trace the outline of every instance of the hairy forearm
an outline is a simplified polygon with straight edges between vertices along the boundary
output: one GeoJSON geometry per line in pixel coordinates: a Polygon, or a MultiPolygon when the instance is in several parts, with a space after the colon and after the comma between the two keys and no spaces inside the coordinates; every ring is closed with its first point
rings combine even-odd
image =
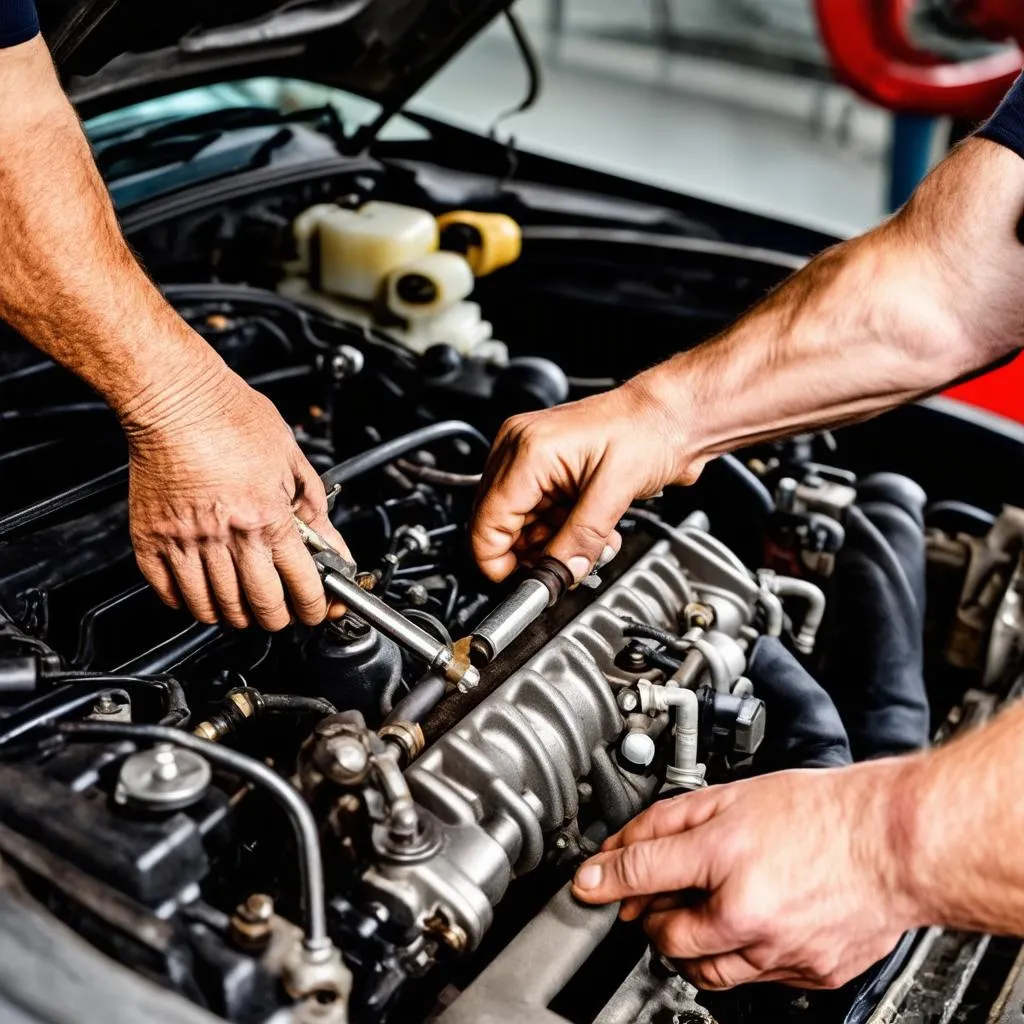
{"type": "Polygon", "coordinates": [[[893,825],[896,855],[904,874],[903,887],[912,894],[920,913],[918,923],[1001,934],[1024,934],[1024,863],[1019,850],[1020,837],[1024,832],[1024,805],[1018,780],[1024,775],[1024,706],[1018,704],[1003,711],[994,721],[935,751],[909,759],[893,800],[893,825]]]}
{"type": "Polygon", "coordinates": [[[6,114],[0,121],[0,250],[0,315],[35,345],[73,371],[104,396],[128,427],[149,425],[225,368],[217,356],[171,309],[141,269],[121,235],[107,191],[99,175],[75,113],[61,91],[44,44],[38,39],[6,51],[0,57],[0,102],[6,114]]]}
{"type": "Polygon", "coordinates": [[[673,411],[687,446],[685,465],[698,468],[709,457],[754,441],[864,418],[937,389],[1024,344],[1024,319],[1015,300],[1024,272],[1024,249],[1015,238],[1015,226],[1024,206],[1024,161],[993,143],[975,139],[946,161],[898,216],[868,234],[823,253],[718,338],[635,378],[629,387],[640,388],[673,411]]]}

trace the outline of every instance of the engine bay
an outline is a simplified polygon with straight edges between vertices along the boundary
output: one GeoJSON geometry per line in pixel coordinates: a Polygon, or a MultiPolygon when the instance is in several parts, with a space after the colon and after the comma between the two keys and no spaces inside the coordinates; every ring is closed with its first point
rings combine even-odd
{"type": "Polygon", "coordinates": [[[705,232],[646,231],[591,212],[552,218],[523,204],[464,203],[477,184],[450,178],[431,194],[422,169],[366,169],[127,217],[126,232],[174,307],[251,385],[273,399],[330,493],[332,518],[357,559],[356,585],[401,615],[399,642],[354,613],[311,630],[298,624],[278,634],[203,625],[161,604],[136,569],[127,532],[125,448],[114,416],[70,376],[11,337],[0,345],[0,852],[7,903],[38,902],[91,946],[199,1015],[166,1020],[414,1022],[854,1020],[906,966],[914,937],[841,993],[799,993],[771,985],[706,997],[648,950],[640,928],[615,923],[615,909],[577,906],[565,887],[579,861],[654,799],[767,772],[833,766],[915,750],[989,714],[1017,688],[1024,626],[1016,610],[1024,513],[1000,506],[992,474],[915,458],[929,430],[903,420],[796,439],[716,460],[697,485],[638,502],[622,521],[623,550],[577,588],[545,576],[543,564],[499,586],[487,582],[471,560],[466,535],[489,441],[506,417],[604,390],[649,363],[706,338],[800,264],[794,256],[728,244],[705,232]],[[424,651],[452,651],[467,660],[446,676],[424,651]],[[887,429],[906,435],[886,448],[887,429]]]}

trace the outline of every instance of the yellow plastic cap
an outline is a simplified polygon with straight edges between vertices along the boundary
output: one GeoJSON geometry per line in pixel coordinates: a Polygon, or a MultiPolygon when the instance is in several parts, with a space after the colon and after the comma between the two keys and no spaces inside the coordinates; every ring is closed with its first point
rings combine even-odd
{"type": "Polygon", "coordinates": [[[516,261],[521,254],[522,238],[520,226],[515,220],[504,214],[467,211],[452,211],[437,218],[440,231],[442,249],[453,249],[463,254],[476,277],[485,276],[516,261]],[[463,229],[456,232],[450,229],[463,229]]]}

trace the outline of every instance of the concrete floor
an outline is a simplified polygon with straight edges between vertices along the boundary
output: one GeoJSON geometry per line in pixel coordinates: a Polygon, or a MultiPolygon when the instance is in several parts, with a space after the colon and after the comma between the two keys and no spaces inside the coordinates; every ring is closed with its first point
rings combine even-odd
{"type": "MultiPolygon", "coordinates": [[[[547,34],[547,0],[520,0],[516,7],[542,58],[545,82],[541,99],[531,111],[502,122],[499,130],[527,148],[741,207],[847,234],[863,230],[882,217],[890,118],[840,87],[733,62],[662,51],[649,40],[649,5],[601,0],[567,1],[566,31],[557,39],[547,34]],[[612,38],[618,30],[628,31],[633,42],[612,38]]],[[[411,106],[455,123],[487,131],[501,112],[515,106],[525,93],[527,75],[504,19],[495,22],[422,91],[411,106]]],[[[817,40],[794,35],[794,43],[815,50],[817,40]]]]}

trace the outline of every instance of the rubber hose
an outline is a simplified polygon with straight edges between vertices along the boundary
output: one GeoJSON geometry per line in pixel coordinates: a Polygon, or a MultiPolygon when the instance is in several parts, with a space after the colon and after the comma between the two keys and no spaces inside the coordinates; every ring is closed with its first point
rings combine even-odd
{"type": "Polygon", "coordinates": [[[397,721],[420,723],[443,698],[448,687],[444,677],[436,673],[427,673],[420,679],[409,693],[394,705],[383,724],[387,725],[397,721]]]}
{"type": "Polygon", "coordinates": [[[269,713],[297,714],[324,717],[338,713],[336,707],[329,701],[323,698],[291,694],[273,694],[261,693],[262,708],[269,713]]]}
{"type": "Polygon", "coordinates": [[[754,762],[759,773],[795,768],[835,767],[851,764],[853,759],[848,738],[837,708],[823,687],[817,683],[777,637],[760,637],[755,645],[748,664],[747,675],[753,684],[756,696],[765,702],[767,709],[765,738],[754,762]]]}
{"type": "Polygon", "coordinates": [[[489,441],[475,428],[466,422],[451,420],[431,424],[377,445],[336,465],[320,477],[328,491],[368,472],[388,464],[408,453],[443,440],[461,438],[474,441],[486,452],[490,447],[489,441]]]}
{"type": "Polygon", "coordinates": [[[833,627],[823,681],[841,711],[857,761],[918,750],[929,742],[931,723],[923,670],[925,585],[924,493],[914,482],[892,474],[880,474],[863,481],[858,488],[859,504],[849,510],[845,544],[837,556],[831,612],[833,627]]]}

